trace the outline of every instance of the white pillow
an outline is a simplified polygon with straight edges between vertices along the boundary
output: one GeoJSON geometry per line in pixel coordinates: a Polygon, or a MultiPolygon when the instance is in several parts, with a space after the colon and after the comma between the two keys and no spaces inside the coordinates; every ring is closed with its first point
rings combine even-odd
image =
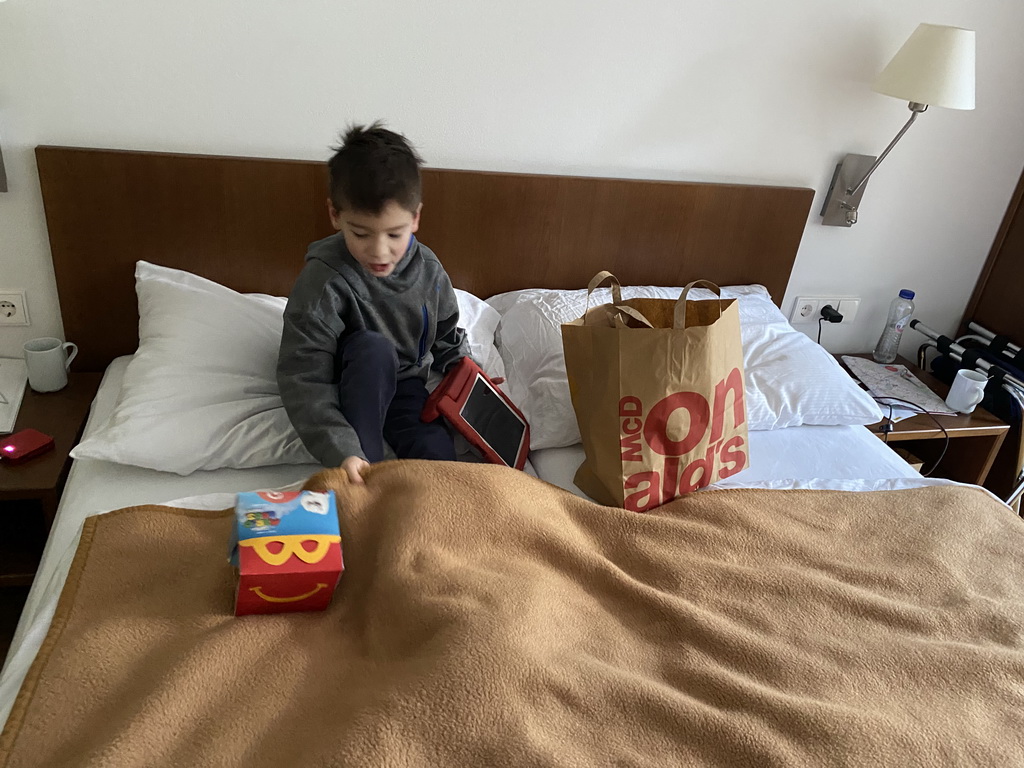
{"type": "MultiPolygon", "coordinates": [[[[140,317],[140,346],[126,369],[120,397],[108,422],[71,451],[74,458],[92,458],[181,474],[224,467],[240,468],[278,464],[315,463],[293,429],[282,404],[275,380],[286,299],[258,294],[242,294],[193,274],[140,261],[135,268],[140,317]]],[[[499,314],[471,294],[459,295],[460,310],[465,302],[471,349],[491,362],[490,376],[503,375],[503,366],[492,339],[499,314]]]]}
{"type": "MultiPolygon", "coordinates": [[[[792,328],[761,285],[724,287],[721,296],[738,300],[745,369],[745,391],[749,430],[767,430],[804,424],[829,425],[857,425],[875,423],[883,417],[879,405],[852,380],[830,354],[804,334],[792,328]]],[[[487,301],[502,314],[496,342],[505,363],[508,395],[525,414],[531,428],[531,449],[569,446],[581,441],[569,393],[559,325],[581,317],[586,307],[586,290],[565,291],[530,289],[497,295],[487,301]]],[[[623,299],[640,296],[677,299],[681,288],[643,286],[622,288],[623,299]]],[[[711,299],[713,293],[697,288],[689,294],[694,300],[711,299]]],[[[593,304],[611,301],[608,289],[595,292],[593,304]]]]}
{"type": "Polygon", "coordinates": [[[489,378],[505,378],[504,362],[495,344],[495,332],[501,319],[499,312],[486,302],[471,293],[459,289],[455,289],[459,312],[459,326],[466,330],[470,356],[479,363],[489,378]]]}

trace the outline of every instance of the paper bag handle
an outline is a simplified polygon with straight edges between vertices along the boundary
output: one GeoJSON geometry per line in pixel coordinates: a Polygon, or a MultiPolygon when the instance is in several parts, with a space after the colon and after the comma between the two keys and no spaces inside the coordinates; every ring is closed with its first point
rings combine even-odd
{"type": "Polygon", "coordinates": [[[593,277],[588,286],[587,303],[586,309],[589,310],[589,303],[592,293],[606,281],[610,281],[610,286],[612,293],[613,304],[617,305],[621,304],[621,286],[617,278],[611,273],[605,270],[598,273],[593,277]]]}
{"type": "Polygon", "coordinates": [[[589,304],[592,293],[606,281],[610,282],[612,294],[612,304],[617,312],[613,320],[614,326],[622,328],[629,327],[620,315],[625,314],[649,328],[653,328],[653,324],[639,311],[627,306],[622,305],[621,286],[617,278],[611,273],[605,270],[598,273],[593,277],[588,286],[587,300],[583,319],[585,325],[589,310],[589,304]]]}
{"type": "Polygon", "coordinates": [[[622,318],[623,314],[627,315],[648,328],[654,328],[653,324],[639,311],[627,306],[616,306],[617,313],[614,318],[615,327],[624,328],[634,327],[628,325],[622,318]]]}
{"type": "Polygon", "coordinates": [[[686,329],[686,301],[689,291],[693,288],[699,286],[707,288],[715,293],[718,297],[717,305],[719,310],[719,319],[721,316],[721,289],[715,283],[705,280],[695,280],[686,285],[676,303],[674,310],[674,327],[678,329],[686,329]]]}

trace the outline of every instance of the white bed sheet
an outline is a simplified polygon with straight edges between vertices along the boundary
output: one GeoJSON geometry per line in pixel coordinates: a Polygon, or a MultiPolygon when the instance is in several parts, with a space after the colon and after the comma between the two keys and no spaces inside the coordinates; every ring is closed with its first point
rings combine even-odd
{"type": "MultiPolygon", "coordinates": [[[[874,490],[880,480],[908,481],[902,485],[921,485],[925,479],[877,437],[861,426],[799,426],[776,430],[748,432],[751,466],[726,482],[717,483],[714,487],[811,487],[841,490],[874,490]]],[[[584,458],[583,446],[578,445],[531,452],[531,459],[538,474],[541,478],[573,493],[584,495],[573,483],[574,474],[584,458]]]]}
{"type": "MultiPolygon", "coordinates": [[[[6,722],[13,700],[47,632],[77,547],[84,519],[91,515],[139,504],[164,504],[203,509],[222,509],[233,505],[235,492],[279,488],[302,482],[321,467],[317,465],[281,465],[248,469],[223,469],[198,472],[185,476],[88,459],[73,461],[57,515],[0,676],[0,723],[6,722]]],[[[88,417],[84,434],[88,435],[104,424],[114,408],[130,356],[114,360],[106,371],[88,417]]]]}
{"type": "MultiPolygon", "coordinates": [[[[247,490],[281,488],[300,483],[321,467],[317,465],[284,465],[240,470],[230,469],[197,472],[187,477],[93,460],[74,461],[53,528],[0,677],[0,724],[5,722],[23,680],[46,635],[75,552],[85,517],[136,504],[167,504],[203,509],[221,509],[233,505],[235,493],[247,490]]],[[[949,482],[924,479],[863,427],[798,427],[768,432],[750,432],[751,468],[736,476],[735,481],[715,487],[813,488],[867,491],[949,482]]],[[[530,459],[538,477],[582,496],[571,480],[584,455],[580,445],[532,452],[530,459]]],[[[114,407],[130,356],[116,359],[105,373],[84,431],[87,435],[104,423],[114,407]]]]}

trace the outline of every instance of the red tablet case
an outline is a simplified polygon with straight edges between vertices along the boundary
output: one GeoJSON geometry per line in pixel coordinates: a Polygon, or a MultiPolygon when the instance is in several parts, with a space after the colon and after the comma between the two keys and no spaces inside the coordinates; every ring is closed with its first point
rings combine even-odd
{"type": "Polygon", "coordinates": [[[429,397],[421,415],[423,422],[431,422],[443,415],[455,429],[466,438],[468,442],[480,451],[488,462],[523,469],[529,452],[529,425],[521,412],[503,392],[489,379],[472,359],[465,357],[449,371],[429,397]],[[493,391],[524,426],[523,434],[514,464],[510,465],[498,454],[462,415],[462,411],[479,379],[493,391]]]}
{"type": "Polygon", "coordinates": [[[54,441],[52,437],[34,429],[28,428],[0,439],[0,458],[13,464],[22,462],[54,448],[54,441]]]}

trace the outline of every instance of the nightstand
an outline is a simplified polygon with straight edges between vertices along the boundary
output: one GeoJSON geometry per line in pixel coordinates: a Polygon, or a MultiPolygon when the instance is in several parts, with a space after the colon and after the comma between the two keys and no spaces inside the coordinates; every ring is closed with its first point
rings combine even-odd
{"type": "Polygon", "coordinates": [[[42,394],[26,389],[14,431],[31,427],[54,437],[55,447],[46,453],[16,465],[0,462],[0,519],[3,523],[4,532],[0,540],[0,586],[31,585],[47,535],[52,524],[71,462],[68,455],[80,436],[103,374],[97,373],[71,373],[68,386],[57,392],[42,394]]]}
{"type": "MultiPolygon", "coordinates": [[[[970,415],[959,414],[952,416],[920,414],[897,422],[887,438],[880,430],[886,421],[871,425],[867,428],[894,447],[903,448],[924,461],[924,470],[929,470],[942,453],[947,438],[936,424],[936,420],[944,427],[949,437],[949,446],[933,475],[957,481],[981,485],[985,480],[1010,426],[978,406],[970,415]]],[[[908,360],[899,356],[895,362],[904,366],[942,399],[948,394],[949,387],[908,360]]],[[[870,354],[851,355],[870,359],[870,354]]],[[[842,365],[841,356],[837,357],[842,365]]]]}

